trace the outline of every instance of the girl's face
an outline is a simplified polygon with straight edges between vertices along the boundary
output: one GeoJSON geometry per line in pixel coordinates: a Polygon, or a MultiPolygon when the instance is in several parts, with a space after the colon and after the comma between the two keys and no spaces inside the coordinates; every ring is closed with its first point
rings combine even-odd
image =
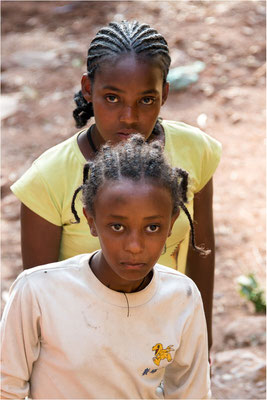
{"type": "Polygon", "coordinates": [[[114,60],[103,62],[97,70],[95,74],[93,85],[92,86],[90,80],[85,74],[82,79],[82,92],[87,101],[92,102],[93,106],[96,125],[94,136],[95,144],[98,146],[108,141],[115,143],[128,138],[130,134],[140,133],[147,139],[151,134],[157,120],[161,106],[164,104],[168,94],[168,84],[163,85],[163,74],[161,69],[152,61],[138,58],[134,55],[123,55],[114,60]]]}
{"type": "Polygon", "coordinates": [[[134,291],[153,268],[161,254],[167,238],[170,234],[174,222],[179,214],[173,215],[173,204],[170,192],[166,188],[144,181],[134,182],[125,178],[119,181],[106,182],[100,189],[95,198],[94,205],[94,216],[90,215],[84,208],[85,215],[87,219],[93,236],[98,236],[100,241],[102,251],[93,258],[92,269],[99,280],[104,284],[114,290],[128,292],[134,291]]]}

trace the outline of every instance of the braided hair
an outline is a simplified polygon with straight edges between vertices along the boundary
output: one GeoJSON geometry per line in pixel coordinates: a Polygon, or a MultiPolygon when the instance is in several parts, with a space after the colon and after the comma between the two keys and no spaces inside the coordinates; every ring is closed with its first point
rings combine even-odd
{"type": "MultiPolygon", "coordinates": [[[[165,84],[171,60],[169,55],[169,51],[167,43],[163,36],[146,24],[142,24],[136,21],[123,21],[121,22],[112,22],[106,27],[100,29],[92,41],[88,50],[87,63],[87,74],[93,83],[95,72],[102,61],[118,56],[129,53],[144,57],[152,58],[158,62],[163,74],[163,84],[165,84]]],[[[94,114],[92,103],[88,103],[83,96],[81,90],[74,95],[74,100],[77,106],[73,113],[77,128],[83,127],[94,114]]],[[[161,131],[158,120],[154,129],[153,134],[157,134],[161,131]]]]}
{"type": "Polygon", "coordinates": [[[84,167],[83,176],[83,184],[76,189],[72,200],[71,209],[77,224],[80,220],[75,207],[75,201],[79,192],[82,191],[82,199],[84,207],[94,216],[94,200],[97,193],[104,183],[108,181],[118,181],[124,178],[138,182],[143,179],[148,180],[158,186],[160,185],[166,188],[170,192],[173,203],[173,215],[178,212],[180,207],[185,213],[189,221],[191,229],[191,242],[194,249],[205,255],[210,252],[195,245],[195,235],[193,222],[190,214],[185,205],[187,201],[188,173],[184,170],[180,168],[172,168],[166,159],[164,153],[163,144],[159,141],[145,142],[143,137],[139,134],[134,134],[127,141],[114,145],[105,144],[98,153],[95,159],[86,163],[84,167]]]}

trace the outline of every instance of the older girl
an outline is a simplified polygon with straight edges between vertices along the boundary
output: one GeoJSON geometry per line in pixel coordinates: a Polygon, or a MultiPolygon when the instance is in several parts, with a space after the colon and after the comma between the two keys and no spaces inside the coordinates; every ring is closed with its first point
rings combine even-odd
{"type": "MultiPolygon", "coordinates": [[[[82,180],[82,169],[85,161],[94,159],[101,145],[108,141],[113,144],[126,139],[132,134],[140,132],[146,141],[160,140],[173,165],[180,166],[189,172],[188,207],[196,226],[196,241],[212,251],[205,259],[189,246],[189,224],[183,211],[175,224],[159,261],[163,264],[184,272],[194,280],[201,292],[208,324],[209,343],[211,347],[211,322],[214,267],[214,240],[212,210],[212,176],[218,164],[220,156],[220,144],[214,139],[197,129],[180,122],[158,120],[160,109],[167,99],[169,86],[167,80],[167,76],[170,64],[169,50],[165,39],[155,30],[146,24],[124,21],[111,23],[99,31],[89,46],[87,61],[87,73],[82,77],[81,90],[75,97],[77,107],[73,113],[78,127],[83,127],[94,115],[94,123],[88,128],[83,129],[72,137],[47,151],[33,163],[32,167],[12,186],[12,190],[21,201],[21,231],[23,264],[25,268],[65,259],[84,252],[91,252],[99,248],[98,238],[91,236],[89,241],[86,218],[81,218],[81,224],[74,224],[70,208],[73,190],[82,180]]],[[[77,205],[80,214],[82,205],[77,205]]]]}

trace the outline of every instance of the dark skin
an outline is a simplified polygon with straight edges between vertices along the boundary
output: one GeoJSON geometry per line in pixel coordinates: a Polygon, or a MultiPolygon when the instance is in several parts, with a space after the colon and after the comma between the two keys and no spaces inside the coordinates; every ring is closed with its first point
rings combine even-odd
{"type": "MultiPolygon", "coordinates": [[[[168,84],[163,85],[162,72],[158,67],[148,62],[142,62],[130,57],[124,57],[112,66],[112,76],[108,67],[103,66],[95,75],[93,88],[86,74],[82,77],[82,92],[85,99],[94,104],[95,118],[98,125],[93,127],[92,138],[97,149],[104,141],[116,137],[116,132],[129,128],[135,132],[140,132],[148,140],[161,139],[164,143],[164,132],[155,138],[151,133],[156,122],[161,107],[164,103],[168,95],[168,84]]],[[[211,347],[211,317],[214,273],[214,241],[212,211],[212,181],[210,181],[194,199],[196,239],[197,244],[204,244],[204,248],[212,250],[210,255],[204,257],[190,248],[188,258],[186,273],[195,281],[202,295],[207,321],[209,336],[209,343],[211,347]]],[[[22,204],[21,209],[21,235],[23,266],[26,269],[34,266],[58,261],[62,230],[61,226],[54,225],[39,216],[22,204]]],[[[94,153],[90,146],[84,133],[79,135],[78,144],[83,155],[88,160],[94,158],[94,153]]]]}
{"type": "Polygon", "coordinates": [[[62,227],[53,224],[44,219],[32,211],[21,202],[21,245],[22,253],[23,269],[27,269],[39,265],[41,265],[58,261],[62,227]]]}
{"type": "Polygon", "coordinates": [[[195,195],[194,202],[194,222],[196,241],[198,245],[203,244],[205,248],[211,250],[211,253],[204,257],[197,252],[190,246],[188,252],[186,270],[186,275],[190,277],[197,285],[202,297],[207,324],[209,350],[211,349],[212,343],[212,315],[213,293],[214,280],[215,260],[215,248],[213,222],[212,200],[213,198],[213,181],[211,179],[200,192],[195,195]]]}
{"type": "MultiPolygon", "coordinates": [[[[211,253],[205,257],[202,256],[191,247],[189,247],[186,270],[186,274],[196,283],[201,293],[203,301],[207,323],[208,332],[209,350],[212,345],[212,306],[213,294],[214,272],[214,241],[213,220],[212,205],[213,191],[212,178],[201,191],[195,195],[194,202],[194,216],[196,240],[197,244],[205,244],[205,248],[211,250],[211,253]]],[[[21,238],[22,248],[23,268],[26,269],[39,265],[58,261],[62,227],[50,223],[33,212],[23,204],[21,204],[21,238]]]]}

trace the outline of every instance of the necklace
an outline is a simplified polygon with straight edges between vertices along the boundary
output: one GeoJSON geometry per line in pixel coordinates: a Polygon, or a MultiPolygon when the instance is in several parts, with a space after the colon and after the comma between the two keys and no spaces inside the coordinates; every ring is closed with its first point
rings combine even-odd
{"type": "Polygon", "coordinates": [[[143,287],[147,277],[146,275],[141,282],[135,290],[134,292],[136,292],[140,291],[143,287]]]}
{"type": "MultiPolygon", "coordinates": [[[[136,289],[132,292],[130,293],[135,293],[143,289],[147,284],[147,281],[146,283],[148,276],[145,276],[141,282],[136,289]]],[[[126,293],[125,292],[121,290],[122,291],[118,291],[125,294],[126,296],[126,293]]]]}
{"type": "Polygon", "coordinates": [[[150,270],[149,274],[144,277],[142,281],[137,288],[136,288],[134,292],[137,292],[141,290],[147,286],[150,282],[152,278],[153,274],[152,270],[151,272],[150,270]]]}
{"type": "MultiPolygon", "coordinates": [[[[134,291],[134,293],[139,291],[143,289],[149,284],[152,279],[153,275],[153,271],[154,270],[150,271],[148,275],[146,275],[138,286],[134,291]]],[[[99,251],[95,251],[97,252],[94,252],[88,261],[89,268],[91,269],[95,276],[94,270],[93,272],[92,268],[91,263],[95,255],[99,253],[99,251]]],[[[122,291],[118,291],[120,292],[126,295],[126,293],[122,291]]],[[[110,288],[110,286],[106,286],[109,288],[110,288]]],[[[128,299],[127,300],[128,302],[128,299]]]]}
{"type": "Polygon", "coordinates": [[[94,153],[97,153],[97,148],[96,148],[94,143],[92,139],[92,133],[93,125],[87,130],[86,135],[87,135],[87,139],[94,153]]]}
{"type": "MultiPolygon", "coordinates": [[[[139,291],[146,287],[150,282],[153,276],[153,271],[149,271],[151,272],[146,276],[144,278],[140,284],[136,289],[134,292],[134,293],[139,291]]],[[[130,309],[128,298],[126,293],[124,292],[122,292],[126,299],[127,305],[127,317],[129,317],[130,309]]]]}
{"type": "MultiPolygon", "coordinates": [[[[93,125],[91,125],[87,131],[86,133],[87,139],[90,145],[90,146],[94,153],[98,153],[96,152],[98,151],[92,139],[92,135],[93,125]]],[[[164,131],[162,127],[160,125],[160,131],[156,134],[162,136],[162,133],[164,136],[164,131]]],[[[165,135],[163,138],[163,142],[165,145],[165,135]]]]}

